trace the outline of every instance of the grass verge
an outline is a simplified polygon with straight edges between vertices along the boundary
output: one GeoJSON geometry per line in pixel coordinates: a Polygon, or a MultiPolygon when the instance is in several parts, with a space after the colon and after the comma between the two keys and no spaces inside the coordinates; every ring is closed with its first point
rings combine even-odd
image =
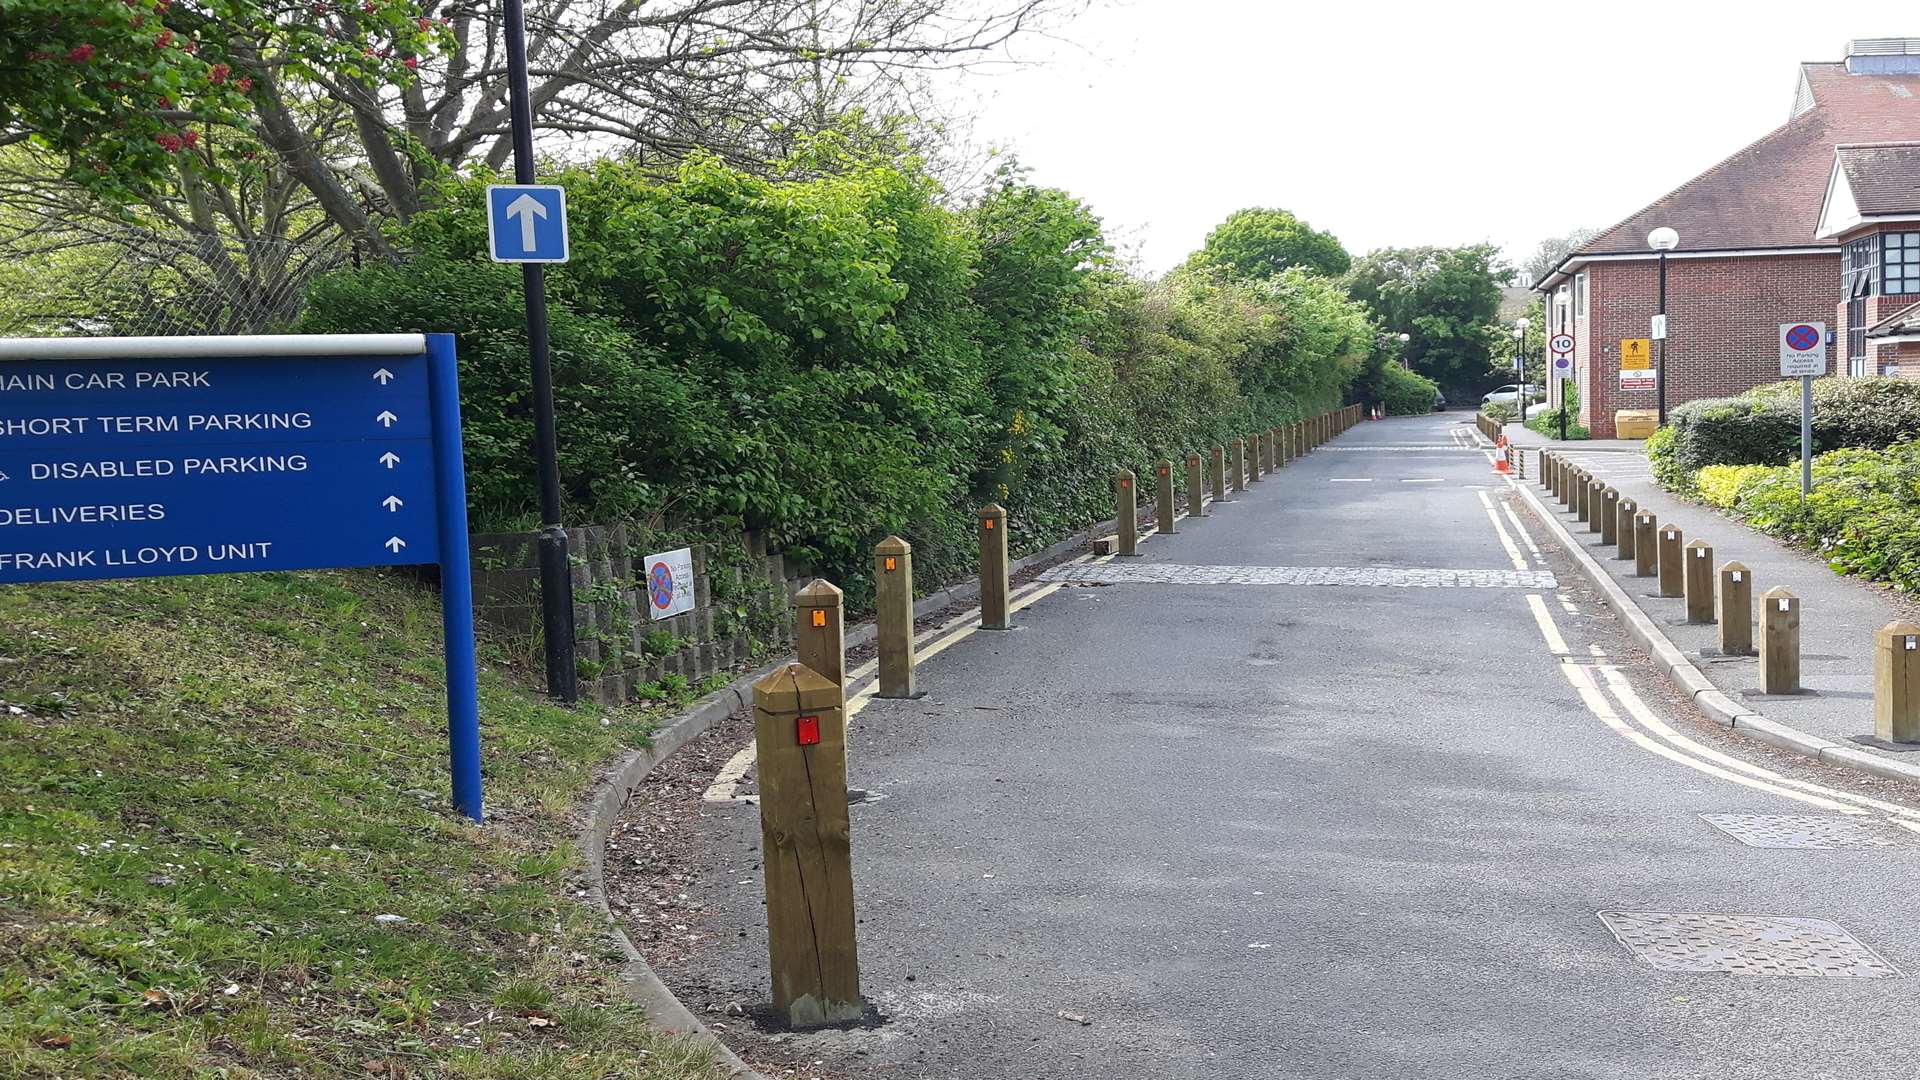
{"type": "Polygon", "coordinates": [[[618,992],[619,953],[581,894],[576,811],[599,766],[643,741],[676,700],[648,710],[555,709],[514,688],[494,656],[483,655],[482,712],[489,825],[471,827],[448,805],[438,598],[400,577],[374,573],[281,573],[0,589],[0,1076],[435,1076],[489,1078],[629,1077],[674,1080],[722,1076],[701,1051],[654,1029],[618,992]]]}

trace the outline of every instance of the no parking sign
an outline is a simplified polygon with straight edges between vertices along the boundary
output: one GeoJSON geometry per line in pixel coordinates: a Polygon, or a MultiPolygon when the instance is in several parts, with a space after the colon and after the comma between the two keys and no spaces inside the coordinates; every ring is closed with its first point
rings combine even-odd
{"type": "Polygon", "coordinates": [[[690,611],[695,605],[695,590],[692,552],[690,548],[683,548],[664,553],[648,556],[645,561],[645,582],[651,620],[660,620],[690,611]]]}
{"type": "Polygon", "coordinates": [[[1827,367],[1826,342],[1826,325],[1822,322],[1779,324],[1780,338],[1780,373],[1782,377],[1804,377],[1825,375],[1827,367]]]}

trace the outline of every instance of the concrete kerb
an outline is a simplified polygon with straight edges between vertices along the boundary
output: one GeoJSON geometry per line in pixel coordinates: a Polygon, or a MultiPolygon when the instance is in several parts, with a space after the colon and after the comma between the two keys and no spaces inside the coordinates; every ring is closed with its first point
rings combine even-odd
{"type": "MultiPolygon", "coordinates": [[[[757,668],[704,698],[657,730],[649,747],[633,751],[619,760],[596,787],[588,806],[588,819],[578,840],[586,854],[588,900],[601,915],[627,962],[620,973],[623,995],[643,1008],[652,1023],[667,1033],[685,1035],[711,1052],[720,1066],[738,1080],[772,1080],[749,1067],[676,998],[645,959],[612,912],[606,889],[605,849],[617,818],[653,769],[723,719],[748,713],[753,683],[795,658],[787,655],[757,668]]],[[[1010,574],[1075,553],[1117,526],[1110,518],[1009,564],[1010,574]]],[[[939,590],[913,604],[916,618],[948,607],[977,601],[979,582],[971,579],[939,590]]],[[[874,641],[878,626],[870,619],[845,631],[844,644],[848,650],[874,641]]]]}
{"type": "Polygon", "coordinates": [[[1513,485],[1533,510],[1535,516],[1571,556],[1584,577],[1601,593],[1606,603],[1623,619],[1630,634],[1675,686],[1687,693],[1693,704],[1714,721],[1756,741],[1801,754],[1830,765],[1866,772],[1884,778],[1920,782],[1920,766],[1884,758],[1853,746],[1833,742],[1770,719],[1737,702],[1712,684],[1689,657],[1653,622],[1565,527],[1557,512],[1545,505],[1525,484],[1513,485]]]}

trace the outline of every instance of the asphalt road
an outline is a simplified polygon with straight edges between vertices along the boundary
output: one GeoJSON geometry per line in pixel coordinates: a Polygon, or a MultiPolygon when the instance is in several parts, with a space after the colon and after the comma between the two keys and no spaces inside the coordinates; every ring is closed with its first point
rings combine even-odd
{"type": "MultiPolygon", "coordinates": [[[[1459,446],[1468,418],[1460,413],[1363,425],[1131,559],[1066,566],[1067,576],[1154,579],[1060,588],[1019,613],[1012,634],[973,633],[923,665],[924,701],[867,703],[852,727],[852,782],[885,797],[853,809],[863,987],[885,1022],[852,1031],[779,1035],[730,1018],[726,1034],[750,1060],[845,1077],[1487,1078],[1910,1077],[1920,1056],[1912,973],[1920,973],[1920,919],[1912,904],[1920,836],[1890,821],[1920,794],[1774,755],[1699,722],[1673,700],[1537,528],[1529,533],[1483,454],[1459,446]],[[1776,833],[1828,829],[1873,847],[1834,850],[1747,847],[1703,815],[1810,815],[1814,821],[1748,821],[1776,833]],[[1335,568],[1388,584],[1265,584],[1313,577],[1287,568],[1335,568]],[[1743,970],[1666,970],[1624,945],[1615,932],[1650,936],[1662,964],[1743,970]]],[[[685,823],[691,950],[661,968],[696,1013],[767,999],[756,807],[733,802],[685,823]]]]}

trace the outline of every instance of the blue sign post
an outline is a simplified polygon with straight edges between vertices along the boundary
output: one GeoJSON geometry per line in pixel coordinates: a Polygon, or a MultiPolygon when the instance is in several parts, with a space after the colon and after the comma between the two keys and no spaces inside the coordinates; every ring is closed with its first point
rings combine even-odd
{"type": "Polygon", "coordinates": [[[570,255],[564,189],[558,185],[516,184],[512,185],[490,185],[487,190],[490,253],[493,261],[519,263],[565,263],[570,255]]]}
{"type": "Polygon", "coordinates": [[[374,335],[0,340],[0,584],[232,572],[432,564],[441,567],[454,804],[474,821],[482,820],[477,683],[456,362],[452,335],[374,335]]]}

